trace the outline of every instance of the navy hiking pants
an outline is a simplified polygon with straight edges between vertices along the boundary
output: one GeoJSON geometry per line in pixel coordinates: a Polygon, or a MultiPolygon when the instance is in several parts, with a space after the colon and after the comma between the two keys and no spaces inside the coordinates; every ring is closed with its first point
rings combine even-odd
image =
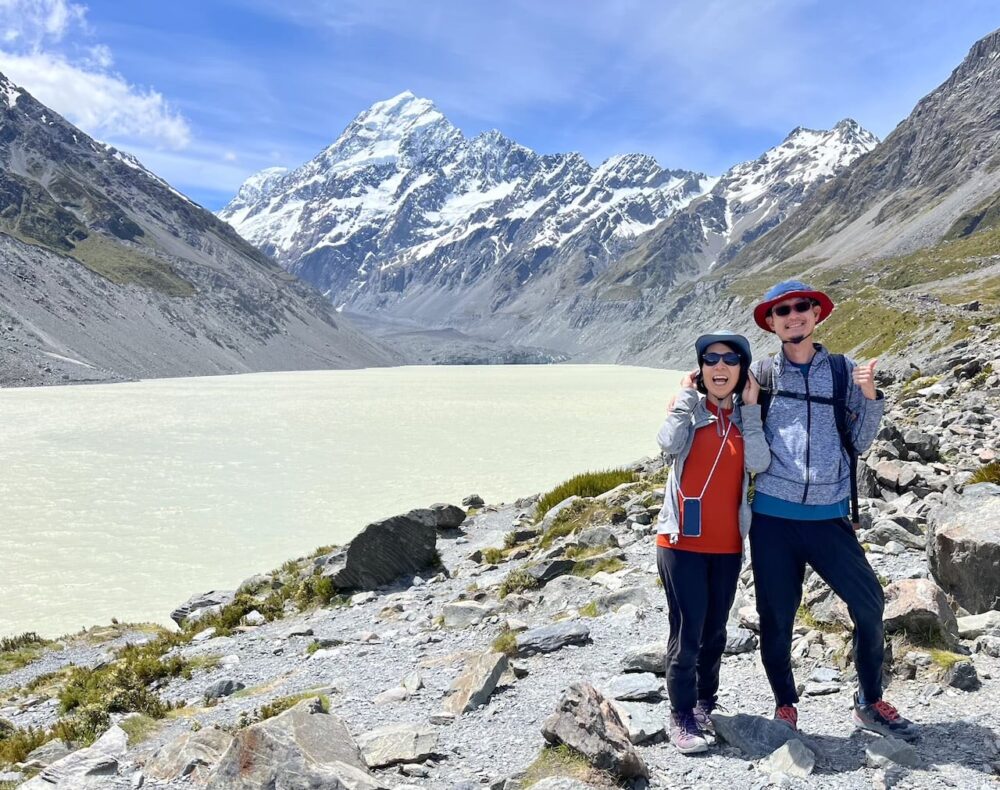
{"type": "Polygon", "coordinates": [[[884,594],[876,575],[869,564],[849,522],[844,518],[810,521],[797,521],[754,513],[750,535],[757,608],[760,618],[761,658],[778,706],[797,703],[798,696],[791,666],[791,646],[795,617],[801,602],[805,568],[807,562],[846,604],[854,624],[854,658],[860,687],[866,702],[878,701],[882,697],[883,625],[884,594]]]}
{"type": "Polygon", "coordinates": [[[721,661],[726,642],[726,626],[729,612],[734,600],[742,562],[742,554],[712,554],[657,547],[657,566],[668,602],[669,634],[666,662],[666,683],[672,710],[683,713],[692,710],[698,700],[715,701],[718,690],[721,661]]]}

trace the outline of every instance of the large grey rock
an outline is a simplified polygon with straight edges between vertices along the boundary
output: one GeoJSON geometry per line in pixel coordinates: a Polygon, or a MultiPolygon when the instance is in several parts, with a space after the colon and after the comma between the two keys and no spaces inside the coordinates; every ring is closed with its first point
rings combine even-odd
{"type": "Polygon", "coordinates": [[[518,657],[524,657],[539,653],[547,653],[556,651],[568,645],[581,645],[587,643],[590,639],[590,629],[584,624],[577,622],[564,622],[532,629],[522,633],[516,637],[516,648],[518,657]]]}
{"type": "Polygon", "coordinates": [[[719,714],[712,714],[711,718],[715,726],[717,735],[731,745],[739,749],[750,759],[758,759],[771,754],[787,742],[798,738],[797,734],[787,726],[772,719],[744,714],[729,715],[719,714]]]}
{"type": "Polygon", "coordinates": [[[626,728],[613,704],[590,684],[580,682],[571,684],[560,700],[555,711],[545,721],[542,727],[542,735],[551,744],[564,744],[584,755],[593,766],[624,778],[649,777],[648,769],[630,742],[626,728]]]}
{"type": "Polygon", "coordinates": [[[994,658],[1000,658],[1000,636],[983,635],[976,638],[973,648],[973,652],[982,653],[994,658]]]}
{"type": "Polygon", "coordinates": [[[758,764],[758,768],[762,773],[769,774],[783,773],[790,776],[802,778],[811,774],[815,766],[816,757],[814,752],[810,749],[799,739],[792,739],[780,746],[758,764]]]}
{"type": "Polygon", "coordinates": [[[958,634],[963,639],[974,639],[983,635],[992,636],[1000,636],[1000,611],[991,610],[980,614],[957,618],[958,634]]]}
{"type": "Polygon", "coordinates": [[[171,781],[181,778],[190,777],[192,781],[200,783],[206,779],[210,770],[215,766],[233,741],[233,735],[213,727],[207,727],[195,732],[185,732],[159,749],[150,761],[144,766],[144,773],[149,778],[166,781],[171,781]]]}
{"type": "Polygon", "coordinates": [[[628,701],[659,701],[662,697],[663,686],[661,681],[654,673],[630,673],[618,676],[603,684],[601,688],[605,695],[615,700],[628,701]]]}
{"type": "Polygon", "coordinates": [[[931,571],[941,587],[973,614],[1000,608],[1000,486],[984,483],[967,487],[961,496],[954,496],[932,513],[929,521],[927,551],[931,571]]]}
{"type": "Polygon", "coordinates": [[[898,542],[913,549],[923,549],[926,543],[925,539],[911,533],[894,521],[887,519],[883,519],[876,522],[872,528],[863,532],[859,536],[859,540],[866,543],[871,543],[883,546],[893,541],[898,542]]]}
{"type": "Polygon", "coordinates": [[[574,568],[576,563],[572,560],[564,559],[551,559],[549,560],[544,560],[532,565],[526,566],[524,570],[542,584],[544,584],[558,577],[571,572],[574,568]]]}
{"type": "Polygon", "coordinates": [[[563,500],[555,505],[546,512],[540,522],[541,527],[545,530],[551,527],[557,517],[564,511],[573,506],[582,499],[578,496],[574,495],[563,500]]]}
{"type": "Polygon", "coordinates": [[[245,688],[245,684],[237,680],[230,678],[225,678],[214,682],[207,687],[204,692],[205,699],[210,700],[219,699],[230,695],[245,688]]]}
{"type": "Polygon", "coordinates": [[[98,787],[103,782],[107,782],[109,778],[117,775],[120,763],[124,760],[127,750],[127,734],[119,726],[112,726],[96,741],[90,746],[73,752],[46,767],[33,779],[20,786],[29,790],[76,790],[80,788],[98,787]]]}
{"type": "Polygon", "coordinates": [[[939,439],[932,434],[927,433],[918,429],[909,429],[903,435],[903,441],[907,449],[919,456],[922,461],[934,461],[938,459],[939,443],[939,439]]]}
{"type": "Polygon", "coordinates": [[[437,559],[436,541],[437,518],[432,511],[424,509],[388,518],[367,525],[346,547],[324,558],[321,574],[331,580],[337,589],[353,589],[370,590],[389,583],[402,576],[415,573],[432,565],[437,559]]]}
{"type": "Polygon", "coordinates": [[[726,633],[726,643],[724,651],[728,655],[750,652],[756,649],[758,642],[756,635],[748,629],[731,626],[727,626],[726,633]]]}
{"type": "Polygon", "coordinates": [[[598,547],[607,546],[618,547],[617,538],[614,531],[610,527],[604,526],[594,526],[583,530],[575,538],[576,542],[587,547],[598,547]]]}
{"type": "Polygon", "coordinates": [[[235,600],[235,591],[213,591],[194,596],[171,612],[170,617],[180,626],[184,626],[187,621],[194,622],[209,614],[216,614],[235,600]]]}
{"type": "Polygon", "coordinates": [[[659,739],[665,736],[665,718],[652,706],[646,704],[623,701],[614,701],[613,704],[627,730],[630,742],[636,745],[659,739]]]}
{"type": "Polygon", "coordinates": [[[478,624],[493,613],[493,607],[473,601],[456,601],[444,605],[442,612],[445,626],[449,628],[463,628],[478,624]]]}
{"type": "Polygon", "coordinates": [[[376,768],[403,763],[418,763],[436,755],[438,748],[438,736],[436,730],[430,727],[411,724],[393,724],[377,728],[365,733],[357,739],[367,765],[372,768],[376,768]]]}
{"type": "Polygon", "coordinates": [[[207,790],[258,790],[266,787],[284,790],[312,790],[323,787],[332,790],[381,790],[386,786],[370,773],[350,732],[338,717],[324,712],[318,699],[303,701],[277,716],[249,727],[239,732],[222,756],[206,782],[207,790]]]}
{"type": "Polygon", "coordinates": [[[875,739],[865,747],[866,761],[870,767],[885,768],[895,764],[911,768],[919,768],[923,767],[922,761],[914,748],[904,741],[891,737],[882,737],[875,739]]]}
{"type": "Polygon", "coordinates": [[[925,639],[939,637],[951,643],[957,638],[958,632],[956,618],[951,610],[946,596],[939,586],[929,579],[904,579],[892,583],[885,588],[885,606],[883,621],[886,632],[890,633],[905,632],[914,637],[925,639]]]}
{"type": "Polygon", "coordinates": [[[457,717],[486,703],[509,664],[507,656],[500,653],[485,653],[468,660],[462,672],[451,685],[452,693],[445,701],[443,710],[457,717]]]}
{"type": "Polygon", "coordinates": [[[593,601],[599,613],[614,611],[627,604],[631,604],[637,607],[641,612],[650,608],[650,603],[645,590],[640,587],[626,587],[615,591],[597,596],[593,601]]]}
{"type": "Polygon", "coordinates": [[[949,686],[970,692],[979,690],[981,686],[981,682],[976,671],[975,667],[971,661],[956,661],[945,670],[942,680],[949,686]]]}
{"type": "Polygon", "coordinates": [[[622,669],[627,672],[649,672],[657,674],[665,674],[666,666],[667,642],[654,642],[630,648],[626,652],[622,660],[622,669]]]}
{"type": "Polygon", "coordinates": [[[458,527],[466,520],[466,512],[460,507],[452,504],[440,503],[435,503],[430,506],[429,510],[433,513],[437,527],[443,529],[453,529],[458,527]]]}
{"type": "Polygon", "coordinates": [[[27,770],[40,770],[69,755],[74,749],[59,738],[55,738],[38,747],[30,752],[21,763],[21,767],[27,770]]]}

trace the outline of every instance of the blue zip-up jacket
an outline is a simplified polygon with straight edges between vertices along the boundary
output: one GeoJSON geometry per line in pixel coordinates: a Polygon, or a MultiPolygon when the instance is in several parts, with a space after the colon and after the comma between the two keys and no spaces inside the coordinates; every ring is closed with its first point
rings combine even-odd
{"type": "MultiPolygon", "coordinates": [[[[717,422],[718,418],[710,412],[705,403],[705,398],[694,389],[684,388],[678,395],[658,434],[658,443],[672,465],[665,488],[664,503],[658,518],[657,529],[658,534],[674,535],[679,533],[678,493],[685,462],[694,440],[695,432],[699,429],[717,422]]],[[[742,434],[744,451],[744,477],[738,523],[742,539],[747,536],[751,522],[751,513],[747,498],[750,472],[760,473],[770,464],[770,453],[762,429],[759,405],[738,404],[732,413],[732,420],[742,434]]]]}
{"type": "MultiPolygon", "coordinates": [[[[769,406],[764,431],[771,453],[771,462],[767,470],[756,476],[755,491],[790,502],[809,505],[826,505],[844,501],[850,494],[850,475],[849,460],[838,433],[833,406],[785,397],[773,397],[769,406]]],[[[782,352],[774,356],[773,369],[777,389],[832,398],[833,380],[829,352],[819,344],[814,344],[816,351],[806,375],[788,361],[782,352]]],[[[851,378],[855,363],[847,358],[848,387],[847,400],[848,422],[855,447],[859,454],[867,450],[877,433],[885,404],[880,392],[877,399],[869,400],[851,378]]],[[[759,359],[750,367],[760,382],[762,363],[759,359]]]]}

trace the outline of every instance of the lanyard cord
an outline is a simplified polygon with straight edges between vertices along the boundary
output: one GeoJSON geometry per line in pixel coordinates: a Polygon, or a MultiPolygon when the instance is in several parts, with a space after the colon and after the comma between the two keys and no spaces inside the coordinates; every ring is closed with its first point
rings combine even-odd
{"type": "MultiPolygon", "coordinates": [[[[701,499],[704,495],[715,472],[724,450],[733,423],[731,419],[728,422],[725,432],[722,436],[720,447],[712,467],[709,473],[702,490],[697,499],[701,499]]],[[[689,497],[684,494],[681,488],[680,481],[678,481],[678,489],[683,499],[693,499],[696,497],[689,497]]],[[[720,417],[722,413],[720,409],[720,417]]]]}

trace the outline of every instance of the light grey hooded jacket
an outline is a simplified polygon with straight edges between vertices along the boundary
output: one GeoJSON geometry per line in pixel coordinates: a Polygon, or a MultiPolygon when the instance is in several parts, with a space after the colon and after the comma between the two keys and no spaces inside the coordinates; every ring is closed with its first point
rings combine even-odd
{"type": "MultiPolygon", "coordinates": [[[[662,450],[673,463],[666,485],[663,505],[658,519],[657,534],[675,535],[679,533],[678,494],[685,461],[691,448],[696,430],[716,422],[718,418],[707,409],[704,397],[695,390],[686,388],[678,394],[673,408],[664,421],[657,438],[662,450]]],[[[744,468],[743,493],[739,513],[739,526],[741,537],[745,539],[750,529],[751,513],[747,499],[750,472],[759,473],[767,469],[771,459],[769,446],[764,436],[759,405],[740,404],[734,408],[731,418],[742,434],[744,450],[744,468]]]]}

